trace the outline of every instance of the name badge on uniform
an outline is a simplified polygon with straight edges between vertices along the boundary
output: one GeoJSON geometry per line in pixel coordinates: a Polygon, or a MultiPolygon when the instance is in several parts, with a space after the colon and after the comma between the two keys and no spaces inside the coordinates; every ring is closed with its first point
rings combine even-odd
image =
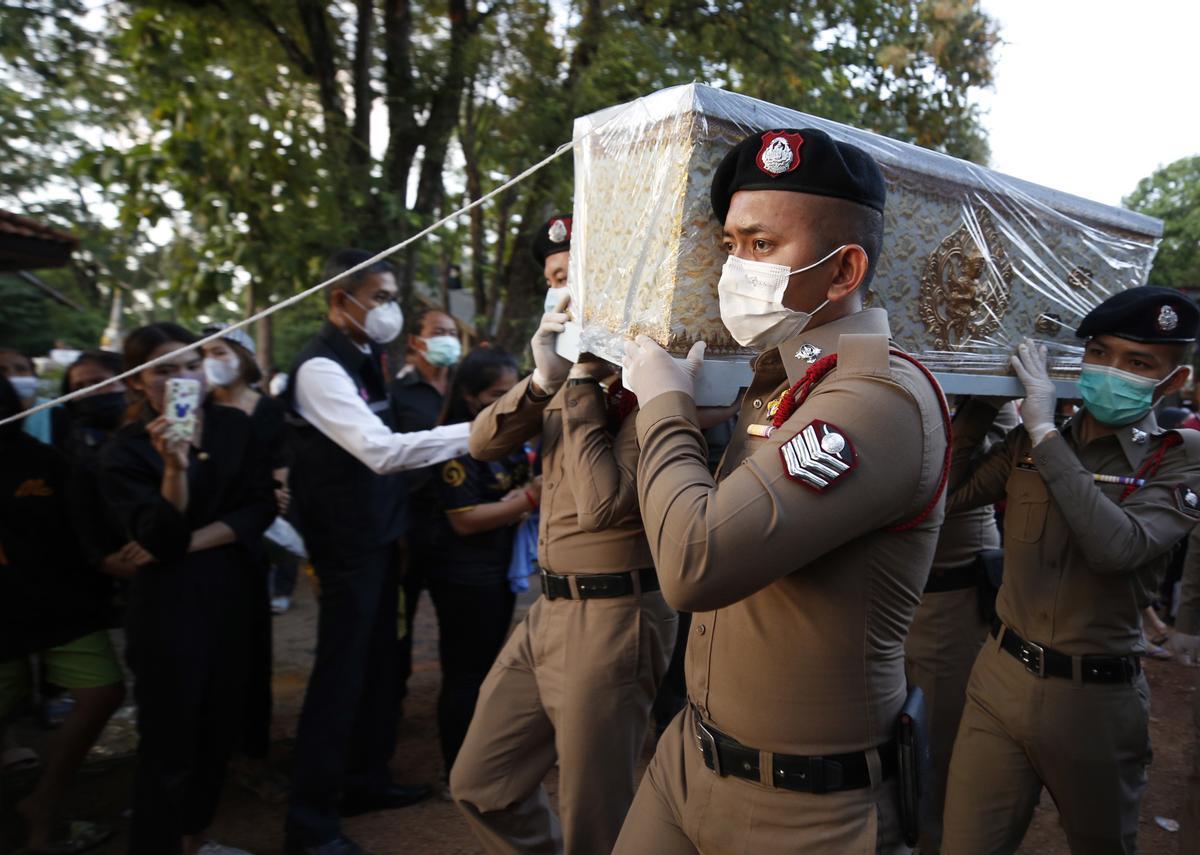
{"type": "Polygon", "coordinates": [[[843,430],[829,423],[819,420],[815,420],[781,446],[779,450],[785,473],[788,477],[817,492],[822,492],[844,478],[857,467],[858,461],[855,449],[843,430]]]}

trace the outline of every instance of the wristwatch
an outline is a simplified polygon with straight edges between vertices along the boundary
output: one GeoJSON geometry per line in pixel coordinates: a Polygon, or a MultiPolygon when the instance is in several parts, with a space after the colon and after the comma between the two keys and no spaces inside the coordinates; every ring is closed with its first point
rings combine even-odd
{"type": "Polygon", "coordinates": [[[576,378],[572,378],[568,379],[567,384],[569,386],[578,386],[588,384],[592,384],[598,386],[602,385],[600,381],[593,377],[580,377],[576,378]]]}

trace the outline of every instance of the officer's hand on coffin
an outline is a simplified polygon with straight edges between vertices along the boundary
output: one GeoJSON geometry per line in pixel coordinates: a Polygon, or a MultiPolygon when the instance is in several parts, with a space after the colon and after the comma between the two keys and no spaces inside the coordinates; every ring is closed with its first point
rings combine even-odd
{"type": "Polygon", "coordinates": [[[623,384],[633,392],[643,407],[654,398],[670,392],[682,392],[694,398],[695,379],[702,367],[705,342],[696,342],[689,351],[685,361],[681,363],[673,358],[658,344],[645,335],[639,335],[635,340],[626,342],[623,384]]]}
{"type": "Polygon", "coordinates": [[[567,378],[571,363],[556,352],[555,345],[557,336],[565,330],[565,325],[571,318],[567,310],[570,300],[569,294],[564,296],[554,311],[544,314],[541,322],[530,343],[535,365],[533,383],[545,393],[554,393],[567,378]]]}
{"type": "Polygon", "coordinates": [[[1056,395],[1055,387],[1048,374],[1046,347],[1026,339],[1019,346],[1010,361],[1013,368],[1025,388],[1025,396],[1021,408],[1021,417],[1035,446],[1049,433],[1055,430],[1054,419],[1056,395]]]}

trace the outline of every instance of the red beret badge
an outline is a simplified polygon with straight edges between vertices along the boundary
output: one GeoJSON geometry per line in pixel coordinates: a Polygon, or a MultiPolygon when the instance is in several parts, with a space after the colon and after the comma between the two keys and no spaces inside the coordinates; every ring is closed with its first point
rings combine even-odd
{"type": "Polygon", "coordinates": [[[762,146],[756,158],[756,163],[760,170],[774,178],[792,171],[800,164],[800,148],[803,143],[803,139],[800,134],[772,131],[762,134],[762,146]]]}

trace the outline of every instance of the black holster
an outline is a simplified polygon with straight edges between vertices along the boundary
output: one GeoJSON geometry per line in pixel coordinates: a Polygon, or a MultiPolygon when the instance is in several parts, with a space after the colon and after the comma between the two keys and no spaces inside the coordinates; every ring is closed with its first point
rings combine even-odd
{"type": "Polygon", "coordinates": [[[899,802],[902,834],[907,845],[914,846],[918,843],[922,811],[922,799],[927,788],[931,765],[930,749],[927,735],[928,729],[924,695],[919,687],[911,686],[895,725],[895,742],[898,755],[897,759],[899,802]]]}

